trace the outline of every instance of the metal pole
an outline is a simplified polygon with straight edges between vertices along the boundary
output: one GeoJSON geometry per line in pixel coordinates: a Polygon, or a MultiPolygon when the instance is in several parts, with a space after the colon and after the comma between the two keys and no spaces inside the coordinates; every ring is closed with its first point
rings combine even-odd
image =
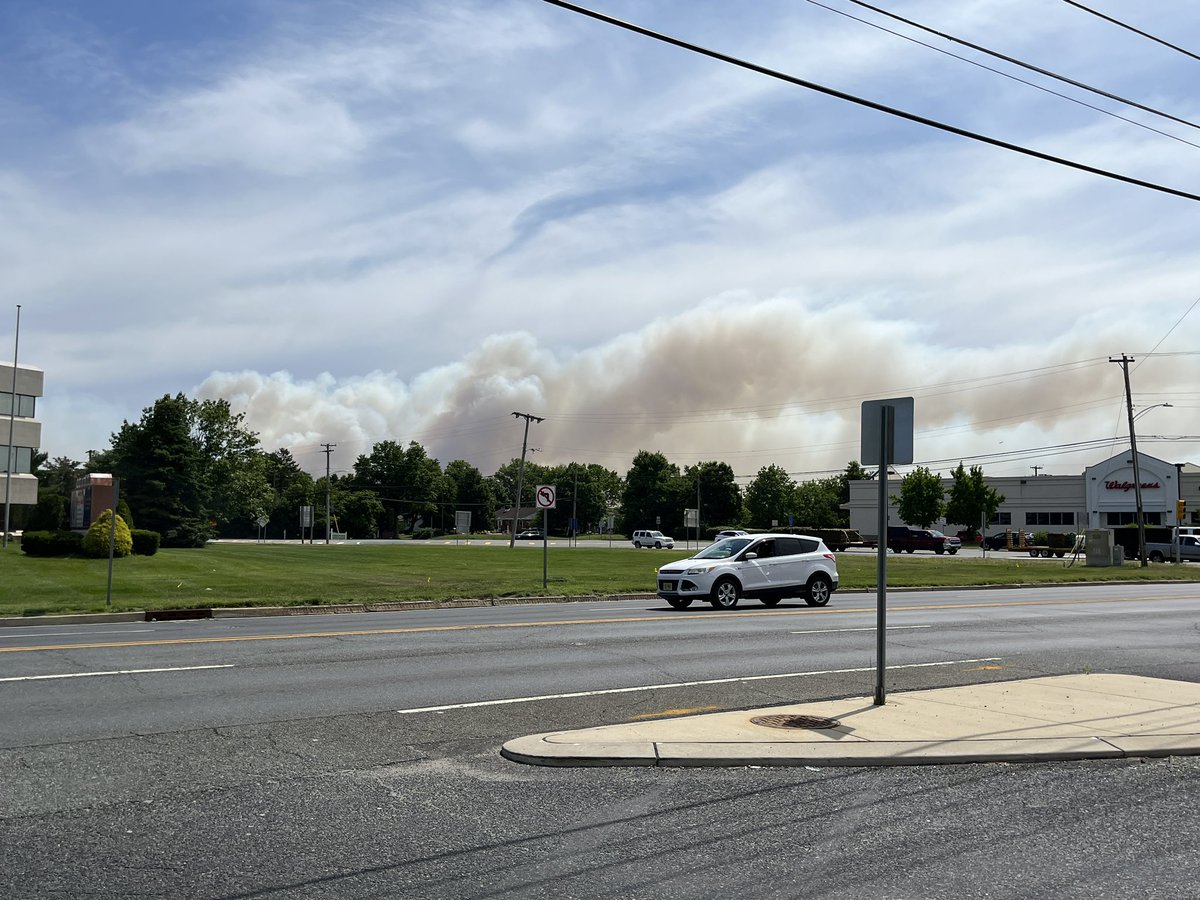
{"type": "Polygon", "coordinates": [[[571,527],[572,546],[577,546],[577,534],[578,530],[577,511],[578,472],[574,467],[574,462],[572,465],[574,477],[573,498],[572,502],[571,527]]]}
{"type": "Polygon", "coordinates": [[[4,525],[2,543],[2,548],[7,549],[10,526],[10,496],[13,464],[14,465],[13,455],[15,416],[17,404],[17,376],[19,341],[20,315],[21,305],[17,304],[16,329],[14,343],[12,388],[11,393],[11,403],[9,420],[9,438],[7,452],[4,515],[4,525]]]}
{"type": "Polygon", "coordinates": [[[1110,359],[1111,362],[1118,362],[1122,365],[1127,403],[1127,411],[1134,480],[1139,556],[1141,567],[1148,567],[1145,536],[1144,511],[1141,489],[1140,468],[1136,440],[1128,365],[1134,359],[1123,354],[1119,361],[1110,359]]]}
{"type": "Polygon", "coordinates": [[[327,459],[326,474],[326,529],[325,542],[328,546],[330,542],[331,520],[331,503],[330,462],[332,449],[337,446],[335,443],[323,443],[322,446],[327,459]]]}
{"type": "Polygon", "coordinates": [[[537,417],[530,414],[521,413],[513,411],[513,417],[524,418],[525,422],[521,459],[519,467],[516,494],[514,501],[514,507],[512,527],[510,535],[510,548],[515,547],[515,536],[519,519],[520,501],[523,485],[523,471],[527,449],[528,432],[531,420],[540,422],[545,420],[541,417],[537,417]]]}
{"type": "Polygon", "coordinates": [[[894,407],[883,406],[881,410],[880,453],[877,525],[878,529],[877,562],[877,630],[876,653],[877,658],[874,705],[884,705],[886,700],[885,678],[886,662],[886,599],[888,496],[887,491],[889,455],[892,443],[891,432],[894,422],[894,407]]]}
{"type": "Polygon", "coordinates": [[[549,517],[550,509],[543,509],[543,590],[547,590],[548,580],[548,543],[549,517]]]}

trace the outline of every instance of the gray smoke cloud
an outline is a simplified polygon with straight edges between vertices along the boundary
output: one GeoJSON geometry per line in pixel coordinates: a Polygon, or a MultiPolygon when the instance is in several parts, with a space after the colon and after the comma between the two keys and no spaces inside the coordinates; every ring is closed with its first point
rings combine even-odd
{"type": "MultiPolygon", "coordinates": [[[[681,467],[701,460],[722,459],[746,477],[773,462],[796,474],[838,470],[859,456],[860,403],[869,398],[915,395],[917,462],[1056,445],[1125,435],[1120,367],[1107,363],[1108,355],[1156,340],[1131,323],[1081,320],[1074,331],[1023,345],[948,347],[924,340],[921,324],[889,319],[860,304],[818,306],[791,298],[758,301],[736,294],[715,298],[686,313],[657,320],[593,348],[570,353],[551,351],[525,332],[493,335],[461,358],[406,379],[390,372],[298,379],[289,373],[215,372],[198,387],[198,397],[228,399],[269,449],[286,446],[309,471],[324,471],[320,442],[336,442],[333,468],[345,472],[379,440],[417,441],[444,463],[462,457],[488,474],[520,453],[523,424],[510,414],[518,410],[546,418],[530,427],[530,443],[538,463],[595,462],[624,473],[639,449],[660,450],[681,467]]],[[[1194,357],[1151,357],[1135,374],[1135,389],[1147,405],[1189,388],[1194,357]]],[[[1080,455],[1046,456],[1048,471],[1076,472],[1105,453],[1092,447],[1080,455]]],[[[1029,461],[984,465],[989,475],[1027,472],[1029,461]]],[[[987,322],[965,323],[961,340],[987,341],[987,322]]],[[[1195,451],[1195,442],[1145,450],[1156,455],[1195,451]]],[[[1163,410],[1159,428],[1179,432],[1188,426],[1163,410]]]]}

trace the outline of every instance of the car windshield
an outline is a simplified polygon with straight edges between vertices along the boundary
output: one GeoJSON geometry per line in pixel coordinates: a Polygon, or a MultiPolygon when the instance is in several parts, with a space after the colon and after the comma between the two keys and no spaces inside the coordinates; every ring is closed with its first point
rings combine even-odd
{"type": "Polygon", "coordinates": [[[739,553],[750,543],[750,539],[745,537],[738,537],[721,540],[711,545],[696,555],[695,559],[727,559],[739,553]]]}

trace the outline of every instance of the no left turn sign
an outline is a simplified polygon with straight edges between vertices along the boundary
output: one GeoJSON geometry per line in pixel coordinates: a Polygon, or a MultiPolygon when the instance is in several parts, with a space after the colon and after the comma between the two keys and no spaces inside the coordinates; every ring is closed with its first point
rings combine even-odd
{"type": "Polygon", "coordinates": [[[556,487],[551,485],[538,485],[535,494],[536,506],[540,509],[552,509],[556,508],[556,487]]]}

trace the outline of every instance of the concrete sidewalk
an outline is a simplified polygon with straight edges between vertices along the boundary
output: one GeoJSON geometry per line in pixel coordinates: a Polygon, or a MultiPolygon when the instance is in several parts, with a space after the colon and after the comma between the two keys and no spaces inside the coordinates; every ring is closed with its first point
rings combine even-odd
{"type": "Polygon", "coordinates": [[[884,706],[874,706],[870,697],[738,711],[532,735],[507,742],[501,752],[507,759],[544,766],[852,766],[1118,758],[1200,754],[1200,684],[1124,675],[1093,674],[1050,677],[891,694],[884,706]],[[755,724],[760,717],[780,717],[755,724]]]}

